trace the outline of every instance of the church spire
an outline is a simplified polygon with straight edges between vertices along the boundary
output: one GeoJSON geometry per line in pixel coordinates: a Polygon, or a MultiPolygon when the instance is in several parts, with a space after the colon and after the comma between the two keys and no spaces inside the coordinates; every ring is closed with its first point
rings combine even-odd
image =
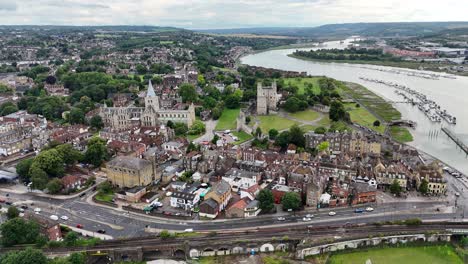
{"type": "Polygon", "coordinates": [[[154,89],[152,85],[151,80],[149,80],[148,88],[147,93],[147,95],[145,96],[150,97],[156,97],[156,95],[154,89]]]}

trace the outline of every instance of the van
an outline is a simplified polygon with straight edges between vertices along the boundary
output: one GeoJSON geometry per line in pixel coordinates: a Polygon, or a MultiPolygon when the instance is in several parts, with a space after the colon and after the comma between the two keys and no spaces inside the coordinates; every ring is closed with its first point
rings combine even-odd
{"type": "Polygon", "coordinates": [[[187,233],[195,231],[192,229],[194,228],[187,228],[189,229],[185,229],[184,232],[187,233]]]}

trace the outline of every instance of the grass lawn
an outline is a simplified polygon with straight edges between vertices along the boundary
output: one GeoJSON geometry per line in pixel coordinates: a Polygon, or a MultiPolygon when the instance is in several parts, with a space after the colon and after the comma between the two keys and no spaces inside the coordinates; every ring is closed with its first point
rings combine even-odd
{"type": "Polygon", "coordinates": [[[384,120],[388,122],[388,121],[401,119],[401,113],[396,109],[389,103],[388,103],[382,98],[369,90],[363,86],[355,83],[345,83],[345,85],[340,86],[343,92],[362,103],[366,107],[384,120]]]}
{"type": "Polygon", "coordinates": [[[331,120],[330,120],[328,115],[325,115],[322,119],[318,121],[318,125],[327,128],[330,126],[331,122],[331,120]]]}
{"type": "Polygon", "coordinates": [[[191,141],[192,141],[202,136],[204,134],[198,134],[196,135],[187,135],[188,140],[191,141]]]}
{"type": "Polygon", "coordinates": [[[216,124],[215,130],[227,130],[236,129],[237,125],[236,124],[236,119],[239,114],[240,110],[241,109],[226,109],[228,108],[224,109],[221,116],[218,121],[217,126],[216,124]]]}
{"type": "Polygon", "coordinates": [[[304,132],[314,131],[317,127],[317,126],[308,125],[304,125],[300,127],[302,128],[304,132]]]}
{"type": "Polygon", "coordinates": [[[297,86],[299,88],[298,93],[300,94],[304,94],[305,90],[306,84],[309,83],[313,85],[313,90],[316,95],[320,94],[320,88],[318,82],[318,80],[322,77],[313,77],[301,78],[297,77],[299,78],[285,78],[283,79],[285,84],[287,85],[289,84],[297,86]]]}
{"type": "Polygon", "coordinates": [[[112,200],[114,197],[114,193],[102,193],[98,192],[99,193],[95,195],[96,200],[104,202],[112,202],[112,200]]]}
{"type": "Polygon", "coordinates": [[[308,121],[313,121],[320,117],[320,115],[318,112],[309,109],[309,110],[302,111],[294,113],[288,113],[288,115],[297,119],[308,121]]]}
{"type": "Polygon", "coordinates": [[[376,117],[364,108],[362,107],[357,108],[355,103],[347,103],[346,105],[345,103],[345,108],[350,114],[351,120],[356,123],[369,128],[380,133],[382,133],[385,131],[385,127],[382,125],[375,127],[373,124],[375,120],[379,120],[376,117]]]}
{"type": "Polygon", "coordinates": [[[276,115],[270,115],[266,116],[257,116],[260,121],[260,127],[263,133],[267,134],[269,130],[273,128],[278,130],[279,131],[286,129],[288,129],[293,125],[298,123],[294,121],[290,120],[286,118],[280,117],[276,115]]]}
{"type": "Polygon", "coordinates": [[[407,128],[395,126],[392,126],[390,129],[390,133],[393,138],[397,141],[403,143],[409,142],[413,141],[413,137],[407,128]]]}
{"type": "Polygon", "coordinates": [[[242,143],[253,138],[253,136],[243,131],[238,132],[236,131],[231,133],[237,137],[238,137],[239,141],[237,141],[233,144],[237,145],[242,143]]]}
{"type": "Polygon", "coordinates": [[[452,247],[443,245],[439,246],[430,246],[412,247],[394,248],[374,249],[364,250],[357,252],[332,255],[329,262],[331,264],[364,264],[369,258],[373,264],[401,264],[405,263],[412,264],[444,264],[448,263],[455,264],[462,264],[463,262],[461,258],[457,255],[452,247]]]}

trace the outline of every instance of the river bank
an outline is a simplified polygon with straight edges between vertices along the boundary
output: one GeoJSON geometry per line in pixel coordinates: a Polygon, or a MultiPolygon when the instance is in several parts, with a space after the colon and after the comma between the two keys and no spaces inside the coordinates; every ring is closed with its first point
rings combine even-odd
{"type": "Polygon", "coordinates": [[[405,69],[420,70],[430,71],[439,73],[443,73],[452,74],[460,76],[468,76],[468,72],[449,72],[443,69],[440,69],[440,67],[449,67],[455,65],[447,64],[439,64],[427,63],[404,61],[377,61],[355,60],[334,60],[316,59],[299,56],[293,54],[289,54],[286,56],[293,58],[303,60],[320,62],[331,63],[336,63],[359,64],[363,64],[379,66],[383,66],[399,68],[405,69]]]}

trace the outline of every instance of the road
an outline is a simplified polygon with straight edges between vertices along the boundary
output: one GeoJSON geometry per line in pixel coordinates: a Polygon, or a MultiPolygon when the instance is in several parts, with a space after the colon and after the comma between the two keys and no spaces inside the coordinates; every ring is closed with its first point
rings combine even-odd
{"type": "MultiPolygon", "coordinates": [[[[107,234],[115,238],[148,236],[144,228],[159,230],[164,229],[178,231],[182,231],[190,227],[196,231],[253,229],[261,227],[283,226],[320,225],[355,223],[365,223],[396,220],[416,217],[427,220],[454,219],[461,219],[463,215],[461,211],[464,207],[459,206],[458,212],[438,212],[436,208],[445,208],[448,203],[435,201],[410,203],[402,202],[388,204],[374,205],[374,212],[355,213],[353,208],[335,208],[336,216],[328,216],[329,210],[323,209],[319,212],[315,212],[312,220],[304,222],[302,218],[308,212],[302,212],[295,214],[287,215],[285,221],[279,221],[276,216],[262,216],[254,218],[205,221],[166,219],[123,211],[111,208],[93,205],[86,202],[87,196],[65,200],[61,200],[35,196],[31,194],[21,194],[9,193],[8,201],[29,204],[34,201],[34,205],[26,210],[32,212],[33,208],[38,207],[42,209],[40,217],[48,218],[53,214],[60,216],[64,215],[69,217],[68,221],[58,220],[64,224],[75,226],[80,223],[84,229],[95,232],[100,229],[106,230],[107,234]]],[[[6,192],[0,191],[0,196],[5,196],[6,192]]]]}

